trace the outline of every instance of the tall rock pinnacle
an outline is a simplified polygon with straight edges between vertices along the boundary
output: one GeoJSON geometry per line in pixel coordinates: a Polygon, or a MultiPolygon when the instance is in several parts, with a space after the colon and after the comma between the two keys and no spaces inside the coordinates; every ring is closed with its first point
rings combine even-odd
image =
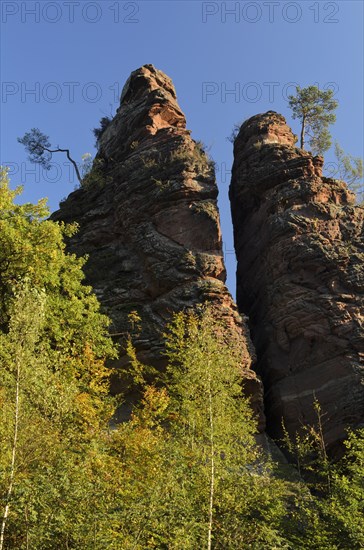
{"type": "Polygon", "coordinates": [[[364,271],[363,267],[364,253],[363,230],[364,209],[355,205],[355,198],[344,182],[322,177],[322,159],[295,147],[295,138],[282,115],[270,112],[252,117],[242,125],[234,147],[235,158],[230,189],[235,245],[238,262],[237,279],[239,309],[249,316],[253,340],[258,354],[258,371],[263,378],[268,432],[280,436],[282,418],[290,434],[300,429],[302,423],[315,424],[313,402],[317,398],[323,411],[323,427],[326,444],[335,452],[348,427],[357,427],[364,423],[364,271]]]}
{"type": "MultiPolygon", "coordinates": [[[[260,428],[264,426],[261,382],[251,369],[254,353],[245,322],[240,316],[226,287],[219,217],[216,200],[218,194],[213,165],[206,156],[200,144],[195,142],[186,128],[185,118],[177,102],[174,86],[169,78],[151,65],[146,65],[131,74],[122,91],[120,106],[115,116],[99,138],[98,153],[92,170],[81,188],[72,193],[61,205],[60,210],[53,214],[53,219],[79,223],[79,232],[70,240],[69,250],[79,255],[89,254],[89,259],[85,268],[87,281],[94,289],[104,310],[112,320],[111,332],[121,343],[130,329],[129,314],[135,310],[142,319],[142,331],[133,338],[139,359],[163,369],[165,362],[163,355],[163,332],[173,313],[207,303],[213,307],[217,317],[228,325],[226,336],[230,342],[241,350],[241,364],[246,390],[252,398],[252,403],[260,419],[260,428]]],[[[128,359],[124,354],[116,366],[126,365],[128,359]]],[[[114,391],[120,391],[115,382],[114,391]]]]}

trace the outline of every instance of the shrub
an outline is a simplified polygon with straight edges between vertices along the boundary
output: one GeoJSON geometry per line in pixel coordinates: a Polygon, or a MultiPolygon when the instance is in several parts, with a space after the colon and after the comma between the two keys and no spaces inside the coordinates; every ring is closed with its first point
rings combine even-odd
{"type": "Polygon", "coordinates": [[[99,148],[100,140],[103,134],[111,122],[112,118],[108,116],[105,116],[100,119],[100,127],[96,128],[93,129],[93,133],[96,139],[95,146],[97,149],[99,148]]]}

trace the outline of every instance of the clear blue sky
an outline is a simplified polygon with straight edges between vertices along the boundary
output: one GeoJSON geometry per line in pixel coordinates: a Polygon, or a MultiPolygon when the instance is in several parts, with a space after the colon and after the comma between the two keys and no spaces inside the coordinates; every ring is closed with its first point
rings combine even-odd
{"type": "MultiPolygon", "coordinates": [[[[328,2],[307,1],[291,2],[266,1],[222,2],[178,1],[57,1],[1,1],[1,163],[12,166],[12,186],[24,185],[23,201],[34,201],[48,196],[51,210],[57,209],[59,201],[74,189],[76,182],[70,180],[68,167],[63,165],[64,159],[57,156],[59,173],[28,173],[37,167],[27,162],[25,151],[16,139],[32,127],[38,127],[51,137],[52,145],[68,146],[77,161],[86,152],[95,153],[92,131],[104,114],[115,113],[119,92],[131,71],[146,63],[151,63],[168,74],[173,80],[192,135],[206,144],[218,167],[219,201],[230,291],[235,294],[235,264],[228,194],[233,145],[226,140],[234,124],[252,115],[272,109],[282,113],[291,124],[286,95],[293,92],[292,82],[304,86],[315,83],[322,87],[333,86],[340,105],[333,134],[345,151],[355,156],[363,155],[363,0],[328,2]]],[[[292,127],[297,134],[298,128],[295,120],[292,127]]],[[[333,160],[330,152],[325,162],[333,160]]]]}

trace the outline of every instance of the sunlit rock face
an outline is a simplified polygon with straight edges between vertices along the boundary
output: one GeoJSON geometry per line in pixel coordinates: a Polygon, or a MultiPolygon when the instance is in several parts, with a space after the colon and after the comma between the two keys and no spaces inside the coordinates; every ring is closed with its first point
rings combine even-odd
{"type": "MultiPolygon", "coordinates": [[[[134,342],[140,359],[161,369],[165,366],[163,333],[174,312],[198,307],[202,302],[214,307],[216,317],[226,324],[226,340],[233,346],[238,346],[241,352],[241,364],[245,387],[259,418],[260,430],[264,427],[261,381],[250,367],[255,358],[245,319],[241,317],[225,285],[225,272],[219,216],[216,199],[218,193],[213,166],[198,143],[191,138],[184,115],[177,102],[175,89],[169,77],[149,64],[131,73],[122,92],[120,105],[115,116],[100,137],[98,153],[86,187],[76,190],[61,205],[60,210],[53,214],[53,219],[79,223],[79,232],[69,241],[69,250],[79,255],[89,254],[89,259],[85,269],[88,283],[92,285],[105,311],[112,320],[111,332],[122,347],[126,335],[132,328],[128,316],[134,310],[142,319],[141,332],[134,330],[134,342]]],[[[116,367],[125,366],[129,361],[122,352],[116,367]]],[[[123,390],[116,378],[113,387],[115,393],[123,390]]]]}
{"type": "Polygon", "coordinates": [[[363,208],[355,205],[355,197],[344,182],[322,177],[323,159],[295,147],[296,138],[281,115],[272,111],[250,118],[242,126],[235,142],[230,195],[237,260],[237,300],[240,311],[249,316],[253,342],[257,351],[257,371],[262,377],[265,389],[265,402],[268,433],[280,438],[282,418],[291,435],[305,423],[314,424],[313,400],[318,399],[324,413],[323,424],[325,440],[332,452],[337,451],[348,427],[361,426],[364,419],[364,336],[363,331],[364,309],[364,273],[363,208]]]}

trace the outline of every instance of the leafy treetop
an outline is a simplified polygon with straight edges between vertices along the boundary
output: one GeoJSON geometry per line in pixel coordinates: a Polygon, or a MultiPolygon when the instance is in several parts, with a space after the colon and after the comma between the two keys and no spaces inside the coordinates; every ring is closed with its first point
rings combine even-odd
{"type": "Polygon", "coordinates": [[[300,147],[304,148],[306,134],[309,138],[309,144],[312,151],[316,154],[322,154],[330,148],[331,144],[331,136],[328,130],[328,126],[336,121],[336,116],[334,112],[338,105],[337,101],[333,99],[334,91],[330,90],[325,91],[321,90],[316,86],[310,86],[303,88],[296,86],[296,95],[289,95],[289,105],[292,110],[294,119],[298,118],[301,122],[300,147]]]}
{"type": "Polygon", "coordinates": [[[78,166],[75,160],[71,157],[69,149],[63,149],[58,146],[54,149],[51,149],[51,144],[49,140],[49,136],[46,135],[37,128],[33,128],[21,138],[18,138],[18,142],[24,145],[26,150],[29,154],[28,159],[33,163],[39,164],[47,170],[51,170],[51,161],[53,153],[61,152],[65,153],[68,159],[74,167],[78,181],[81,183],[82,179],[78,166]]]}

